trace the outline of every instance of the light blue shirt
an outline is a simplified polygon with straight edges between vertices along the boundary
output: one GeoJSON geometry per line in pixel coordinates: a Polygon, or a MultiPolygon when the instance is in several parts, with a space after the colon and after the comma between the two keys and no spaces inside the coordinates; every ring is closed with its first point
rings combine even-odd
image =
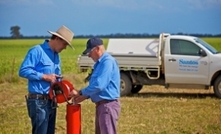
{"type": "Polygon", "coordinates": [[[19,72],[19,76],[24,78],[28,79],[28,89],[29,93],[40,94],[48,94],[51,83],[43,80],[42,79],[43,74],[56,74],[60,75],[61,73],[60,62],[60,58],[58,54],[51,49],[48,43],[48,40],[45,40],[45,42],[43,44],[37,45],[31,48],[28,52],[22,64],[21,65],[19,72]]]}
{"type": "Polygon", "coordinates": [[[94,67],[94,69],[89,81],[89,85],[85,88],[81,90],[82,94],[83,95],[91,98],[92,102],[97,102],[104,99],[108,100],[112,100],[117,99],[120,97],[120,73],[117,61],[109,54],[106,51],[98,60],[95,64],[94,67]]]}

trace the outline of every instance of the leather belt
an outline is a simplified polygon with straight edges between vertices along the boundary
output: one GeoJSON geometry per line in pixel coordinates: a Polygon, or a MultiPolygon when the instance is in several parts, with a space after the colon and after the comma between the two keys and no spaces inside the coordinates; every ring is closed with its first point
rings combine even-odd
{"type": "Polygon", "coordinates": [[[40,94],[28,94],[28,98],[31,99],[41,99],[45,100],[50,99],[49,95],[45,94],[46,95],[40,94]]]}
{"type": "Polygon", "coordinates": [[[116,99],[114,100],[102,100],[95,103],[96,104],[96,108],[97,107],[102,104],[109,103],[109,102],[118,101],[116,99]]]}

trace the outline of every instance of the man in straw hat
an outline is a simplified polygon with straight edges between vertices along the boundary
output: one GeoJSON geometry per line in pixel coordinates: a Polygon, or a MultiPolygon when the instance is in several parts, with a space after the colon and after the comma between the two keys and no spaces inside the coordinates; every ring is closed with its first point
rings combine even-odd
{"type": "Polygon", "coordinates": [[[28,95],[26,95],[26,100],[27,104],[28,114],[31,119],[32,127],[32,134],[55,134],[56,112],[56,104],[49,97],[49,90],[52,83],[56,82],[61,75],[61,71],[59,53],[68,46],[72,48],[71,42],[73,38],[74,34],[71,30],[64,26],[61,26],[56,32],[48,31],[52,36],[51,36],[50,40],[45,40],[43,44],[37,45],[31,48],[28,52],[24,60],[21,65],[19,72],[19,76],[28,79],[28,95]]]}

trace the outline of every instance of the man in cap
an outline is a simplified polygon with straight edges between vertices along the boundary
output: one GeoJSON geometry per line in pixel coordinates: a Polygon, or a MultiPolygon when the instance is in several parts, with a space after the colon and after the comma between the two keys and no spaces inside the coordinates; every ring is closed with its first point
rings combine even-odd
{"type": "Polygon", "coordinates": [[[50,99],[48,93],[49,95],[49,90],[52,83],[56,82],[61,75],[60,58],[59,53],[68,46],[72,47],[71,42],[73,38],[74,33],[65,26],[61,26],[56,32],[48,31],[52,36],[51,36],[50,40],[45,40],[43,44],[37,45],[31,48],[28,52],[25,58],[20,67],[19,76],[28,79],[28,95],[26,96],[26,100],[27,104],[28,114],[31,119],[32,129],[32,134],[55,134],[56,113],[55,102],[50,99]]]}
{"type": "Polygon", "coordinates": [[[72,94],[74,98],[73,97],[73,102],[75,103],[79,103],[88,98],[89,98],[96,104],[95,127],[95,133],[98,134],[116,134],[117,132],[117,121],[119,117],[120,111],[120,104],[119,100],[120,94],[120,74],[118,64],[116,60],[108,53],[105,50],[105,46],[104,48],[103,41],[99,38],[90,38],[87,42],[87,47],[83,54],[86,54],[94,60],[95,62],[94,66],[93,71],[90,78],[89,79],[89,85],[79,91],[75,90],[73,90],[72,94]]]}

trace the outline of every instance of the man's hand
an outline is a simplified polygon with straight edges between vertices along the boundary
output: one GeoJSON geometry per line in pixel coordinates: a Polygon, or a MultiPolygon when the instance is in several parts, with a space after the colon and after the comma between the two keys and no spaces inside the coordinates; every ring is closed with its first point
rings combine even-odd
{"type": "Polygon", "coordinates": [[[72,90],[72,91],[69,96],[69,97],[73,97],[72,100],[73,104],[77,104],[83,101],[89,97],[87,97],[79,94],[81,93],[77,90],[72,90]]]}
{"type": "Polygon", "coordinates": [[[61,77],[61,76],[54,74],[43,74],[42,79],[49,82],[54,83],[58,80],[56,79],[61,77]]]}
{"type": "Polygon", "coordinates": [[[73,104],[77,104],[83,101],[89,97],[87,97],[82,95],[79,95],[75,96],[72,100],[73,104]]]}
{"type": "Polygon", "coordinates": [[[69,97],[74,97],[78,95],[79,95],[79,91],[75,89],[74,89],[70,92],[69,97]]]}

